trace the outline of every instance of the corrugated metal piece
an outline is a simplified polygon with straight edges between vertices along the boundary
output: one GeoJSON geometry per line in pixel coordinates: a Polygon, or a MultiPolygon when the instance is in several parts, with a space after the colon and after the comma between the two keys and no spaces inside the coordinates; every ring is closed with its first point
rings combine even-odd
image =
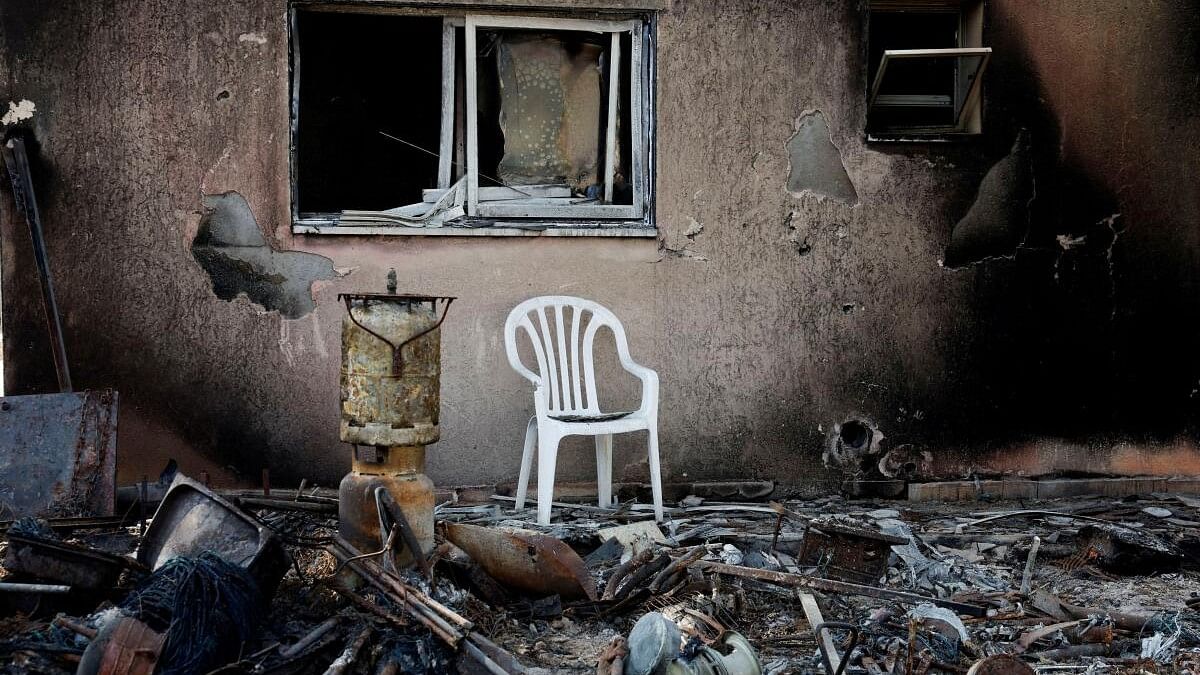
{"type": "Polygon", "coordinates": [[[110,389],[69,393],[0,397],[0,520],[33,515],[49,517],[114,515],[118,394],[110,389]]]}

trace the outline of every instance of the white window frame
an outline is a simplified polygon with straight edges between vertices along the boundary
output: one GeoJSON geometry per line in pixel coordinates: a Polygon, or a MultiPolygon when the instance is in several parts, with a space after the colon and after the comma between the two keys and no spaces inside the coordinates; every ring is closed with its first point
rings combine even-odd
{"type": "MultiPolygon", "coordinates": [[[[588,219],[640,219],[645,214],[646,162],[643,134],[642,103],[643,78],[642,37],[643,22],[639,20],[616,21],[474,14],[466,16],[464,24],[466,148],[466,215],[493,218],[588,219]],[[572,204],[514,203],[502,201],[480,201],[478,149],[478,80],[476,50],[477,34],[479,29],[523,29],[602,33],[610,36],[608,71],[608,98],[604,156],[604,200],[604,204],[572,204]],[[632,205],[612,205],[615,157],[618,150],[617,113],[620,96],[621,37],[626,32],[631,38],[630,70],[633,79],[630,89],[631,184],[633,193],[632,205]]],[[[441,145],[444,158],[452,142],[448,137],[446,121],[448,95],[452,101],[453,73],[451,63],[451,70],[443,78],[443,130],[441,145]]],[[[440,167],[439,187],[449,187],[449,166],[440,167]]],[[[452,41],[442,52],[452,52],[454,48],[452,41]]],[[[453,42],[453,28],[445,32],[453,42]]]]}
{"type": "MultiPolygon", "coordinates": [[[[940,104],[944,98],[945,103],[955,108],[955,120],[951,128],[933,127],[930,129],[958,133],[967,132],[969,123],[976,118],[982,82],[992,51],[990,47],[970,48],[884,50],[870,93],[868,109],[873,110],[877,105],[931,107],[940,104]],[[936,95],[880,95],[879,91],[883,83],[889,62],[893,60],[914,59],[961,58],[979,57],[980,61],[966,95],[961,103],[957,102],[958,88],[954,98],[936,95]]],[[[900,133],[911,133],[916,130],[903,129],[900,133]]]]}
{"type": "Polygon", "coordinates": [[[868,92],[867,109],[867,140],[884,142],[901,141],[929,142],[982,134],[982,82],[993,49],[983,46],[984,0],[869,0],[869,11],[887,13],[906,12],[929,13],[953,13],[959,15],[958,47],[946,49],[925,49],[885,50],[868,92]],[[943,58],[948,57],[981,57],[974,78],[963,95],[966,73],[959,69],[958,80],[952,97],[929,95],[879,94],[888,61],[906,58],[943,58]],[[870,120],[876,104],[881,101],[893,106],[909,105],[926,108],[941,103],[954,105],[955,119],[952,125],[922,126],[917,125],[887,129],[871,129],[870,120]]]}

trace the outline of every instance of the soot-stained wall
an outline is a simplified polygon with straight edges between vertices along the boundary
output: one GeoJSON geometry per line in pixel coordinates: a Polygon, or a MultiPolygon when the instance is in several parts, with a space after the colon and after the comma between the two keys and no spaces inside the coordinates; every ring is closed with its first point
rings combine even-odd
{"type": "MultiPolygon", "coordinates": [[[[333,482],[349,467],[348,449],[337,440],[340,291],[382,291],[386,269],[397,268],[402,291],[458,295],[443,334],[442,441],[430,449],[429,474],[442,485],[514,479],[531,393],[505,361],[501,329],[507,310],[533,294],[576,294],[606,303],[625,321],[635,359],[660,371],[663,460],[670,478],[758,477],[824,489],[841,476],[821,463],[829,432],[846,419],[864,418],[885,434],[881,444],[930,452],[932,471],[950,476],[979,470],[1200,473],[1193,441],[1199,381],[1196,286],[1200,264],[1200,92],[1200,9],[1183,0],[1142,7],[1099,0],[991,1],[986,10],[984,43],[996,49],[986,78],[984,136],[954,143],[875,144],[865,140],[866,3],[847,1],[671,2],[658,17],[656,240],[292,236],[290,226],[288,21],[286,0],[69,0],[53,3],[0,2],[0,95],[37,106],[26,127],[36,140],[35,172],[77,385],[117,388],[123,397],[119,446],[122,478],[134,480],[174,455],[185,467],[253,476],[266,465],[279,480],[333,482]]],[[[54,386],[27,236],[5,197],[2,221],[5,359],[8,393],[45,392],[54,386]]],[[[558,464],[564,477],[588,478],[593,460],[586,444],[573,443],[558,464]]],[[[619,442],[617,467],[641,460],[640,437],[619,442]]],[[[636,402],[633,382],[607,386],[614,406],[636,402]]],[[[405,87],[404,68],[380,69],[379,87],[405,87]]]]}

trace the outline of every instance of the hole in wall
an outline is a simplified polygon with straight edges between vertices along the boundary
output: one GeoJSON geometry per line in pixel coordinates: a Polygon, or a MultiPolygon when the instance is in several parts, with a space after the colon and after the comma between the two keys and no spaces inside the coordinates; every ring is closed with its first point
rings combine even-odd
{"type": "Polygon", "coordinates": [[[857,474],[870,471],[878,460],[880,444],[884,437],[875,424],[866,418],[852,417],[834,425],[830,431],[822,458],[826,466],[857,474]]]}
{"type": "Polygon", "coordinates": [[[874,432],[863,422],[858,420],[851,420],[842,424],[839,434],[842,445],[848,449],[859,450],[866,449],[869,445],[874,432]]]}

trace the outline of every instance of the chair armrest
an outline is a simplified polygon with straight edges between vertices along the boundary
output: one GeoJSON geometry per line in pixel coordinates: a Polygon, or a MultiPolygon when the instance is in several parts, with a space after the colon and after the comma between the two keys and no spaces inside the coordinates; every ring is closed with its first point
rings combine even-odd
{"type": "Polygon", "coordinates": [[[527,368],[519,361],[511,361],[510,364],[515,371],[524,378],[530,381],[536,388],[540,388],[542,385],[542,378],[527,368]]]}
{"type": "Polygon", "coordinates": [[[630,360],[621,362],[624,369],[638,378],[642,384],[642,400],[638,412],[657,414],[659,387],[659,378],[656,371],[647,367],[635,363],[630,360]]]}

